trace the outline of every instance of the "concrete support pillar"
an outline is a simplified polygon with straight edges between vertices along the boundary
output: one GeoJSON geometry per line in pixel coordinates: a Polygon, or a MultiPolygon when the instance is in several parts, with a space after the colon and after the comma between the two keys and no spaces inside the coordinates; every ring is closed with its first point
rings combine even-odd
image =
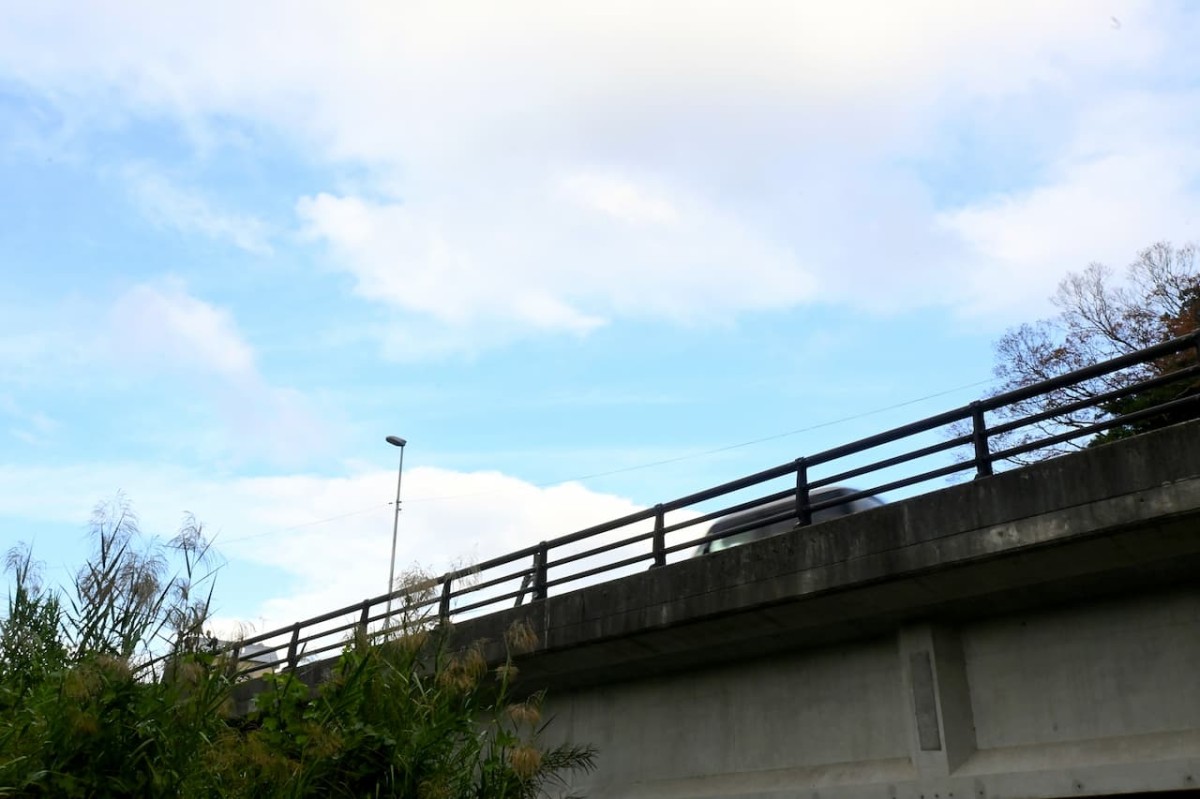
{"type": "Polygon", "coordinates": [[[976,749],[975,730],[966,671],[961,644],[956,630],[940,626],[922,624],[902,628],[897,635],[904,701],[909,713],[909,737],[911,759],[922,779],[947,777],[965,762],[976,749]]]}

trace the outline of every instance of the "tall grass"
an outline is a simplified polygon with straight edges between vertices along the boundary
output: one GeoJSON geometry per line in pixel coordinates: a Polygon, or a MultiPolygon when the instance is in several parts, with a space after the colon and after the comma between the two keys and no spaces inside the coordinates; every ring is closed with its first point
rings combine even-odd
{"type": "Polygon", "coordinates": [[[594,767],[595,751],[583,745],[542,746],[541,696],[516,701],[512,695],[513,656],[532,644],[532,632],[521,627],[510,630],[507,662],[490,670],[477,647],[451,652],[446,629],[430,619],[412,618],[375,644],[362,637],[349,641],[329,680],[313,690],[291,673],[270,675],[252,713],[235,717],[231,700],[237,666],[203,651],[215,571],[202,528],[189,516],[175,539],[162,544],[144,540],[129,504],[120,500],[100,507],[91,522],[95,551],[65,595],[43,585],[31,551],[17,548],[6,559],[13,585],[0,629],[0,796],[61,797],[412,797],[422,799],[524,799],[564,790],[569,773],[594,767]]]}

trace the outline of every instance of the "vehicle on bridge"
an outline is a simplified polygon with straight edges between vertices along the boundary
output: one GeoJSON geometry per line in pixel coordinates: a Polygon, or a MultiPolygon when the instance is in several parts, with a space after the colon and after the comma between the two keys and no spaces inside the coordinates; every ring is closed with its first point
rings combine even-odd
{"type": "MultiPolygon", "coordinates": [[[[693,557],[730,548],[784,533],[795,529],[797,523],[795,499],[785,498],[748,510],[731,514],[713,523],[707,534],[710,538],[701,544],[693,553],[693,557]],[[713,537],[723,533],[729,533],[721,537],[713,537]]],[[[884,501],[876,496],[866,495],[815,509],[812,513],[812,524],[885,505],[884,501]]],[[[817,505],[844,497],[853,497],[861,491],[843,486],[833,486],[815,490],[810,493],[810,505],[817,505]]]]}

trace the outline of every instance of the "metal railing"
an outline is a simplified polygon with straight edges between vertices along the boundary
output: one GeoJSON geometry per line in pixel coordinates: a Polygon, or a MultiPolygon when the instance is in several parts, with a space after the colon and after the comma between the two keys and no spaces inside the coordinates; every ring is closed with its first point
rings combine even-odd
{"type": "Polygon", "coordinates": [[[414,618],[420,623],[445,622],[540,600],[600,580],[612,579],[646,568],[661,567],[703,543],[794,517],[799,526],[811,523],[814,512],[860,498],[908,488],[966,472],[978,478],[992,475],[997,465],[1034,452],[1159,417],[1182,418],[1200,416],[1200,336],[1198,332],[1036,384],[983,399],[890,430],[782,464],[425,581],[274,630],[249,637],[219,651],[236,663],[248,646],[255,645],[255,661],[243,663],[246,671],[263,669],[262,653],[274,653],[281,667],[290,669],[340,651],[355,634],[373,640],[400,630],[414,618]],[[1012,409],[1019,405],[1131,369],[1142,379],[1087,397],[1013,419],[1012,409]],[[1071,414],[1172,385],[1181,387],[1177,396],[1148,408],[1086,424],[1070,424],[1071,414]],[[707,529],[713,520],[790,498],[795,504],[789,511],[710,534],[707,529]],[[879,482],[827,500],[813,494],[814,490],[868,477],[879,482]],[[992,445],[1032,426],[1040,433],[993,452],[992,445]],[[863,454],[898,445],[900,450],[869,461],[863,454]],[[1165,374],[1163,364],[1173,356],[1180,364],[1165,374]],[[388,618],[389,599],[400,609],[388,618]],[[1007,419],[989,426],[989,416],[1007,419]]]}

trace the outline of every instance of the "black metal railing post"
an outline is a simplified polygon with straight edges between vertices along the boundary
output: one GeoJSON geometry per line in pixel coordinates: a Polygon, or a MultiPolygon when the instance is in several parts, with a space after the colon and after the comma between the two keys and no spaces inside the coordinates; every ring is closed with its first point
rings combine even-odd
{"type": "Polygon", "coordinates": [[[449,622],[452,591],[452,576],[446,575],[442,582],[442,589],[439,604],[439,620],[443,623],[449,622]]]}
{"type": "Polygon", "coordinates": [[[807,473],[807,459],[802,457],[795,460],[796,481],[796,516],[799,525],[804,526],[811,524],[812,518],[809,487],[807,473]]]}
{"type": "Polygon", "coordinates": [[[523,604],[526,594],[531,586],[532,578],[532,573],[526,572],[523,576],[514,603],[514,607],[519,607],[523,604]]]}
{"type": "Polygon", "coordinates": [[[362,604],[359,625],[359,631],[365,643],[368,635],[368,624],[370,612],[370,599],[364,599],[362,604]]]}
{"type": "Polygon", "coordinates": [[[298,622],[293,625],[291,638],[289,644],[287,658],[288,668],[292,670],[296,669],[298,658],[298,649],[301,624],[298,622]]]}
{"type": "Polygon", "coordinates": [[[986,477],[993,475],[993,468],[988,439],[988,435],[982,406],[979,401],[973,401],[970,405],[972,424],[972,438],[975,455],[974,459],[978,478],[986,477]]]}
{"type": "Polygon", "coordinates": [[[536,601],[545,599],[547,595],[548,569],[548,542],[542,541],[534,555],[534,567],[533,600],[536,601]]]}
{"type": "Polygon", "coordinates": [[[664,566],[666,562],[665,545],[665,535],[664,531],[665,523],[665,515],[662,503],[655,505],[655,524],[653,538],[653,561],[652,568],[664,566]]]}

